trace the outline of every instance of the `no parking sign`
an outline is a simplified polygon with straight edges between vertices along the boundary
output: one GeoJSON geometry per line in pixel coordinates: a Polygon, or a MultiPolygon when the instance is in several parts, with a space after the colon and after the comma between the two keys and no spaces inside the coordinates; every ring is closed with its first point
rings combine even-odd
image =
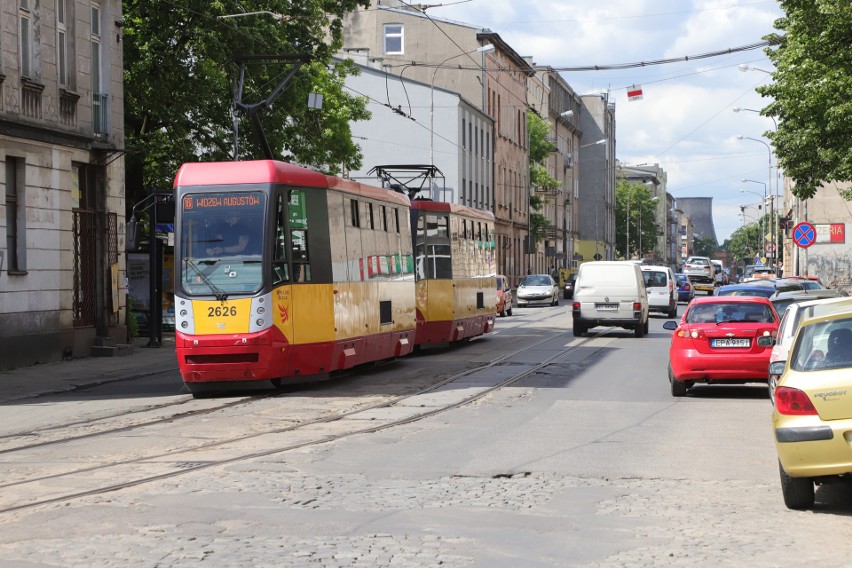
{"type": "Polygon", "coordinates": [[[801,248],[807,248],[814,244],[816,240],[816,228],[811,223],[805,222],[801,222],[794,226],[792,236],[795,244],[801,248]]]}

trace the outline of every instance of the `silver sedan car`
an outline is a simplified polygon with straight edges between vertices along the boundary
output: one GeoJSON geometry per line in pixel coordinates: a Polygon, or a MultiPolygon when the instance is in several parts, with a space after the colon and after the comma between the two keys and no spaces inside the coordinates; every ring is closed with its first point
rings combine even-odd
{"type": "Polygon", "coordinates": [[[524,307],[531,304],[548,304],[554,306],[558,305],[560,291],[557,283],[549,274],[532,274],[526,276],[521,282],[516,291],[515,295],[518,307],[524,307]]]}

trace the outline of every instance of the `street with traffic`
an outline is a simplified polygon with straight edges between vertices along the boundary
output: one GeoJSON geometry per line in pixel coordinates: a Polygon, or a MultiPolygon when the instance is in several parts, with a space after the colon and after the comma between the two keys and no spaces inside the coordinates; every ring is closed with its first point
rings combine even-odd
{"type": "Polygon", "coordinates": [[[673,397],[667,373],[671,332],[663,329],[664,314],[652,314],[647,336],[617,327],[593,327],[582,337],[573,336],[570,303],[529,307],[501,319],[493,332],[454,347],[429,349],[398,361],[359,369],[330,381],[194,399],[183,387],[171,344],[118,359],[84,359],[5,372],[0,447],[3,491],[0,495],[0,565],[43,566],[790,566],[834,565],[852,555],[852,544],[841,536],[852,530],[852,490],[844,483],[817,487],[814,509],[791,511],[782,500],[766,384],[693,385],[685,396],[673,397]]]}

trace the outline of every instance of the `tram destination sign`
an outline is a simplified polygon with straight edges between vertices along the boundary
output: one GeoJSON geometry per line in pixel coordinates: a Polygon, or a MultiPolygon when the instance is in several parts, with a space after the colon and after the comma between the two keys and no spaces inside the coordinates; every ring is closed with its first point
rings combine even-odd
{"type": "Polygon", "coordinates": [[[256,207],[262,205],[261,195],[257,193],[249,194],[198,194],[188,195],[183,198],[183,209],[219,208],[226,207],[240,208],[243,207],[256,207]]]}

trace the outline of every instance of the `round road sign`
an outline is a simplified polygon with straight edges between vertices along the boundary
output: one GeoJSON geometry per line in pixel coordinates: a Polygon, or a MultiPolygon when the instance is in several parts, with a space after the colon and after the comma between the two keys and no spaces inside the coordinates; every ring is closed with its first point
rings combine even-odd
{"type": "Polygon", "coordinates": [[[805,222],[801,222],[794,226],[792,234],[793,239],[796,245],[802,248],[807,248],[814,244],[816,237],[816,229],[811,223],[805,222]]]}
{"type": "Polygon", "coordinates": [[[775,250],[775,246],[773,242],[768,242],[764,244],[764,249],[766,253],[773,253],[775,250]]]}

